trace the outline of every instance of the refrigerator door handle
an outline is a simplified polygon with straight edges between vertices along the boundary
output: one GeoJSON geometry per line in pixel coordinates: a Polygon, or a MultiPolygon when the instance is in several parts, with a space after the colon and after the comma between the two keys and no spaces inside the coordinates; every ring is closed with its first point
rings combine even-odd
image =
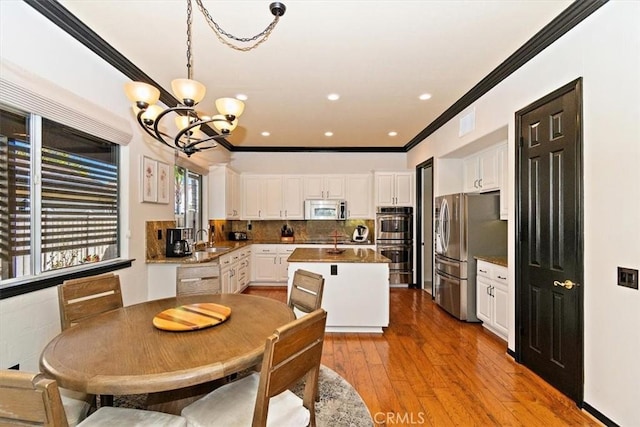
{"type": "Polygon", "coordinates": [[[460,266],[460,262],[456,262],[448,261],[440,257],[436,257],[436,263],[440,263],[451,266],[458,267],[460,266]]]}

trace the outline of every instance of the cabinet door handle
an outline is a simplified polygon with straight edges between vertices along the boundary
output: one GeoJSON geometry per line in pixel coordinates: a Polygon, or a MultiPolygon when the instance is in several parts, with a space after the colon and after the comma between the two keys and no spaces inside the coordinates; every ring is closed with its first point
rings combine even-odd
{"type": "Polygon", "coordinates": [[[506,280],[508,278],[498,275],[497,278],[502,280],[506,280]]]}
{"type": "Polygon", "coordinates": [[[486,293],[489,295],[491,295],[490,290],[491,287],[489,285],[486,289],[486,293]]]}
{"type": "Polygon", "coordinates": [[[481,269],[479,269],[479,271],[486,274],[487,273],[489,272],[481,269]]]}
{"type": "Polygon", "coordinates": [[[259,210],[258,215],[258,217],[261,217],[261,210],[259,210]]]}

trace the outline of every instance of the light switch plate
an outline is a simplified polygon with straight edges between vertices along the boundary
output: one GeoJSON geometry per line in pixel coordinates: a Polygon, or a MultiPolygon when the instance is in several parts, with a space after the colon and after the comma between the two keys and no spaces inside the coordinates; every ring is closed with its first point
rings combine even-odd
{"type": "Polygon", "coordinates": [[[617,270],[618,285],[629,288],[638,290],[638,275],[639,271],[636,269],[626,268],[622,267],[618,267],[617,270]]]}

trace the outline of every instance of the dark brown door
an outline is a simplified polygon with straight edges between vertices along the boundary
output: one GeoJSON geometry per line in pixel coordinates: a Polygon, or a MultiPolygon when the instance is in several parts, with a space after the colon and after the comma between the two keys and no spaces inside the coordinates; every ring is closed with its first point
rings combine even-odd
{"type": "Polygon", "coordinates": [[[582,280],[583,272],[582,217],[581,82],[580,78],[515,114],[519,139],[517,170],[518,230],[517,248],[516,321],[520,333],[517,337],[516,349],[518,360],[578,403],[582,404],[583,376],[583,293],[582,280]]]}

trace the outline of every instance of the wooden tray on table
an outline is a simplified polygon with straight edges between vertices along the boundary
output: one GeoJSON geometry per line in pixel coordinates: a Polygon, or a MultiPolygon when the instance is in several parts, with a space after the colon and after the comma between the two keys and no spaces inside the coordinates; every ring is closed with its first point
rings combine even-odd
{"type": "Polygon", "coordinates": [[[227,320],[231,314],[231,310],[229,307],[213,303],[197,303],[179,306],[162,311],[153,318],[153,325],[159,329],[169,331],[191,331],[203,329],[217,325],[227,320]]]}

